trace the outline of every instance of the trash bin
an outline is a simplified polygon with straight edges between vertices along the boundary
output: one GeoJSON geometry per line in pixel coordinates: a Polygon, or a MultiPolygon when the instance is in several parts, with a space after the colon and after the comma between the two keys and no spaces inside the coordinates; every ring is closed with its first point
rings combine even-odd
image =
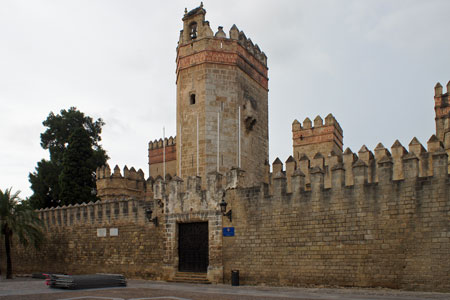
{"type": "Polygon", "coordinates": [[[239,270],[232,270],[231,273],[231,285],[234,286],[239,286],[239,270]]]}

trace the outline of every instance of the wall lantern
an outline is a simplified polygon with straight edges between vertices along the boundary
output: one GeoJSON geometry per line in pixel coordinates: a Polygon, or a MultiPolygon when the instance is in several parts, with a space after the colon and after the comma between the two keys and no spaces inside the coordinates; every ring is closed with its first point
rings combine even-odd
{"type": "Polygon", "coordinates": [[[158,219],[159,218],[155,217],[152,219],[152,214],[153,212],[151,208],[146,208],[145,213],[145,215],[146,219],[150,222],[154,222],[152,223],[156,226],[158,226],[158,219]]]}
{"type": "Polygon", "coordinates": [[[226,203],[224,199],[221,199],[223,200],[219,203],[221,211],[223,215],[224,216],[228,217],[230,222],[232,222],[232,212],[231,208],[228,212],[226,212],[227,202],[226,203]]]}

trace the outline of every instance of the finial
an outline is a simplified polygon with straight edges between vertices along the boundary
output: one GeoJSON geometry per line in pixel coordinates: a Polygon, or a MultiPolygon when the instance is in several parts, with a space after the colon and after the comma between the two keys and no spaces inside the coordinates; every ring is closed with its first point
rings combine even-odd
{"type": "Polygon", "coordinates": [[[185,14],[186,15],[188,11],[187,12],[187,7],[185,7],[184,15],[185,14]]]}
{"type": "Polygon", "coordinates": [[[203,8],[203,2],[200,3],[200,8],[203,8]]]}
{"type": "Polygon", "coordinates": [[[435,97],[438,97],[442,95],[442,86],[438,81],[437,84],[436,83],[434,90],[435,88],[435,97]]]}

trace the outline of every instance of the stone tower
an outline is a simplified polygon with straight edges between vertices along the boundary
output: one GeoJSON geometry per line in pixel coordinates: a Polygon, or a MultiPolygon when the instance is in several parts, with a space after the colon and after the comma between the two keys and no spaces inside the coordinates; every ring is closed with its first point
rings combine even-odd
{"type": "Polygon", "coordinates": [[[177,70],[177,134],[176,138],[177,168],[177,175],[182,177],[199,175],[204,179],[207,173],[218,171],[223,174],[232,167],[240,166],[246,173],[249,183],[263,181],[264,165],[268,158],[268,95],[267,58],[263,52],[234,25],[227,36],[222,27],[214,34],[205,18],[206,10],[202,5],[184,14],[183,24],[177,49],[177,70]],[[240,148],[240,160],[238,154],[240,148]]]}
{"type": "Polygon", "coordinates": [[[300,161],[305,154],[307,158],[312,159],[317,153],[321,153],[324,157],[328,155],[332,152],[338,154],[342,153],[343,145],[343,130],[333,115],[329,114],[325,119],[325,124],[320,116],[318,116],[314,119],[314,123],[307,117],[303,122],[303,126],[298,120],[294,120],[292,125],[293,147],[293,156],[296,161],[300,161]]]}
{"type": "Polygon", "coordinates": [[[435,104],[435,113],[436,131],[436,135],[439,140],[444,143],[446,138],[449,139],[448,143],[450,143],[450,103],[449,99],[450,91],[450,80],[447,85],[447,93],[443,93],[442,85],[438,82],[435,87],[435,98],[434,96],[435,104]]]}

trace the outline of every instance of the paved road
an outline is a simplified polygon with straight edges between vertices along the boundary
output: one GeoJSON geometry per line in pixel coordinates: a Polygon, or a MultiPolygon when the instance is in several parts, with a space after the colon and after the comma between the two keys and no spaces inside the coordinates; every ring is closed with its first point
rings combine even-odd
{"type": "Polygon", "coordinates": [[[152,299],[167,300],[201,300],[212,299],[216,300],[231,299],[254,300],[258,299],[277,300],[289,299],[332,300],[402,300],[443,299],[450,300],[450,293],[435,293],[411,292],[381,289],[358,289],[302,288],[285,288],[245,286],[233,287],[226,285],[210,285],[184,284],[137,280],[128,280],[128,287],[118,288],[75,290],[49,289],[42,280],[27,278],[18,278],[13,280],[0,280],[0,300],[7,299],[20,299],[39,300],[43,299],[56,300],[99,300],[148,300],[152,299]]]}

